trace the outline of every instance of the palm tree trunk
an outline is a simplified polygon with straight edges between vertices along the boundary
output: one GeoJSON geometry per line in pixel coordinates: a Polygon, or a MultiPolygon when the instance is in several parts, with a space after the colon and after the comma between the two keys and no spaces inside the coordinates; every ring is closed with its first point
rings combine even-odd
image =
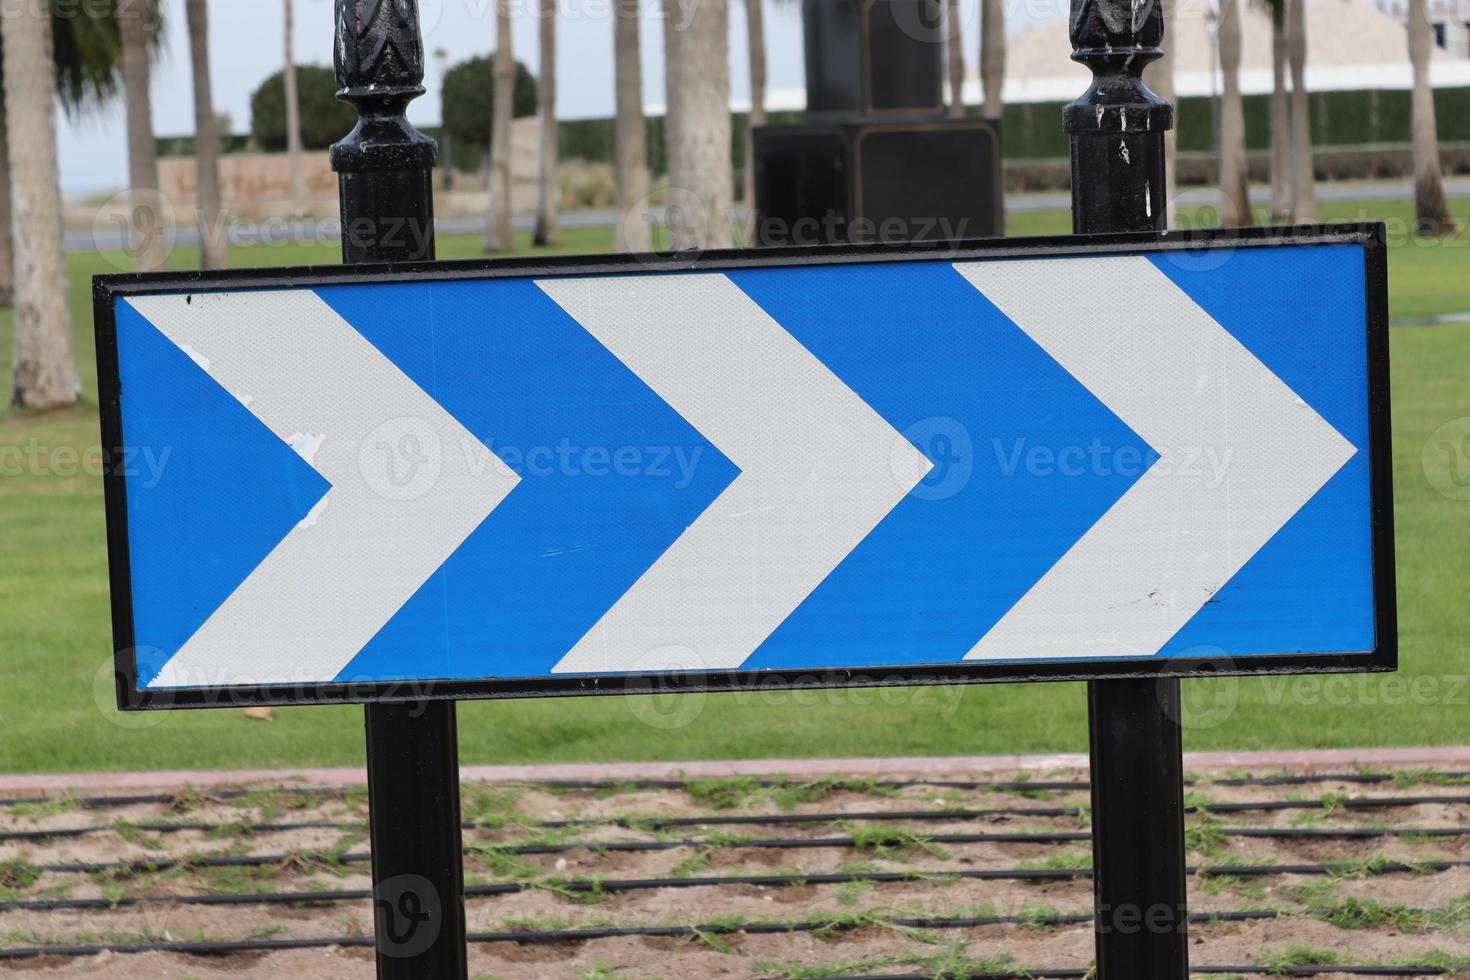
{"type": "Polygon", "coordinates": [[[196,126],[195,147],[198,193],[198,223],[201,239],[201,266],[205,269],[222,269],[228,266],[228,254],[221,197],[219,164],[220,142],[217,117],[213,106],[208,49],[208,18],[206,0],[187,0],[186,7],[193,74],[195,119],[196,126]]]}
{"type": "Polygon", "coordinates": [[[556,32],[557,0],[540,0],[540,74],[539,97],[541,112],[541,133],[538,212],[534,237],[535,244],[545,246],[559,244],[561,239],[560,218],[561,186],[559,167],[559,130],[555,105],[556,95],[556,32]]]}
{"type": "Polygon", "coordinates": [[[150,35],[150,7],[147,0],[120,0],[117,9],[122,49],[122,68],[125,96],[135,267],[142,272],[158,271],[165,267],[167,250],[151,111],[149,47],[150,35]]]}
{"type": "Polygon", "coordinates": [[[5,110],[3,92],[0,92],[0,307],[8,307],[13,304],[15,255],[12,228],[12,214],[11,199],[13,191],[8,158],[8,120],[5,110]]]}
{"type": "Polygon", "coordinates": [[[1006,59],[1006,48],[1004,0],[981,0],[981,44],[980,65],[983,87],[983,100],[982,113],[986,118],[999,119],[1003,116],[1003,93],[1006,59]]]}
{"type": "Polygon", "coordinates": [[[1428,18],[1425,0],[1409,0],[1409,46],[1413,72],[1412,120],[1417,230],[1420,235],[1444,235],[1454,231],[1454,224],[1447,205],[1443,184],[1438,141],[1433,89],[1430,76],[1430,61],[1434,46],[1433,28],[1428,18]]]}
{"type": "Polygon", "coordinates": [[[947,62],[950,89],[949,116],[961,119],[965,114],[963,91],[965,68],[962,27],[959,0],[947,0],[945,11],[946,22],[945,37],[948,58],[947,62]]]}
{"type": "Polygon", "coordinates": [[[667,95],[666,140],[669,165],[669,229],[672,248],[680,249],[729,247],[732,243],[731,214],[733,207],[728,55],[728,0],[705,0],[687,7],[678,0],[665,0],[665,32],[667,95]]]}
{"type": "Polygon", "coordinates": [[[1270,126],[1272,193],[1272,216],[1274,220],[1288,220],[1292,211],[1292,192],[1290,102],[1288,91],[1289,62],[1286,23],[1286,0],[1271,0],[1269,7],[1273,24],[1272,37],[1273,89],[1270,105],[1270,126]]]}
{"type": "Polygon", "coordinates": [[[1291,104],[1293,222],[1300,224],[1313,224],[1319,221],[1319,212],[1315,188],[1315,169],[1313,163],[1309,95],[1305,84],[1306,56],[1305,19],[1305,0],[1288,0],[1288,49],[1292,81],[1291,104]]]}
{"type": "Polygon", "coordinates": [[[4,97],[11,129],[9,143],[10,186],[15,256],[15,304],[12,404],[26,409],[47,409],[76,403],[81,388],[70,343],[70,322],[62,248],[62,211],[59,191],[55,123],[55,74],[49,6],[17,3],[0,18],[0,44],[7,54],[3,59],[4,97]]]}
{"type": "Polygon", "coordinates": [[[515,64],[512,47],[510,8],[511,0],[497,0],[497,45],[493,69],[494,82],[491,145],[491,177],[487,232],[484,249],[491,252],[510,251],[514,246],[512,222],[512,149],[511,140],[514,103],[515,64]]]}
{"type": "Polygon", "coordinates": [[[305,208],[305,191],[303,171],[303,150],[301,130],[299,92],[294,54],[294,0],[284,0],[284,50],[285,56],[284,79],[286,110],[287,147],[288,151],[291,206],[294,213],[301,214],[305,208]]]}
{"type": "MultiPolygon", "coordinates": [[[[1148,87],[1164,101],[1176,103],[1177,93],[1175,81],[1175,45],[1169,41],[1174,35],[1177,18],[1177,0],[1162,0],[1161,5],[1164,22],[1164,32],[1163,55],[1145,69],[1145,81],[1148,87]]],[[[1165,181],[1166,227],[1174,227],[1177,211],[1176,195],[1177,181],[1177,126],[1165,132],[1165,181]]]]}
{"type": "Polygon", "coordinates": [[[639,0],[616,0],[614,26],[616,116],[615,123],[616,191],[620,218],[615,233],[615,248],[620,251],[647,251],[651,245],[645,207],[649,184],[640,56],[639,0]]]}
{"type": "Polygon", "coordinates": [[[755,211],[755,183],[754,130],[766,123],[767,61],[763,20],[763,0],[746,0],[749,69],[751,93],[751,104],[746,131],[743,182],[743,200],[748,213],[745,239],[747,244],[756,243],[759,218],[755,211]]]}
{"type": "Polygon", "coordinates": [[[1220,0],[1218,40],[1223,83],[1220,160],[1221,224],[1229,228],[1252,224],[1247,165],[1245,124],[1239,74],[1242,54],[1240,12],[1241,0],[1220,0]]]}

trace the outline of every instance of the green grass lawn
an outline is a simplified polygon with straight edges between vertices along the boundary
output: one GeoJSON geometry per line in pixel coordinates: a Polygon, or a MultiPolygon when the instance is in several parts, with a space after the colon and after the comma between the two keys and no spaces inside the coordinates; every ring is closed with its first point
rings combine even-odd
{"type": "MultiPolygon", "coordinates": [[[[111,705],[108,600],[100,479],[76,470],[75,458],[98,443],[89,277],[127,267],[122,256],[91,254],[68,259],[77,355],[87,389],[83,406],[49,415],[0,415],[0,444],[49,461],[43,473],[0,476],[0,655],[7,663],[0,691],[0,772],[360,764],[362,756],[360,708],[302,708],[278,711],[274,723],[247,722],[237,710],[120,716],[111,705]]],[[[1464,600],[1470,581],[1470,503],[1449,500],[1432,489],[1423,471],[1423,447],[1439,425],[1470,413],[1470,325],[1393,331],[1396,495],[1403,672],[1394,676],[1188,681],[1187,747],[1192,749],[1443,744],[1467,742],[1470,695],[1464,600]]],[[[1041,684],[885,691],[763,692],[667,699],[603,699],[465,704],[461,708],[461,755],[466,763],[790,756],[1084,751],[1085,699],[1078,685],[1041,684]]],[[[1399,319],[1470,310],[1470,240],[1463,234],[1451,243],[1415,243],[1398,234],[1390,254],[1393,315],[1399,319]]],[[[236,251],[235,265],[275,266],[336,261],[331,247],[293,246],[236,251]]],[[[1326,209],[1328,219],[1378,218],[1406,226],[1408,207],[1340,205],[1326,209]]],[[[1068,231],[1069,219],[1059,214],[1016,215],[1013,234],[1050,234],[1068,231]]],[[[606,249],[608,232],[569,233],[564,252],[606,249]]],[[[440,241],[443,259],[478,255],[478,239],[464,235],[440,241]]],[[[10,313],[0,313],[0,370],[9,378],[10,313]]],[[[183,250],[172,257],[176,268],[190,268],[196,256],[183,250]]],[[[1470,202],[1458,202],[1462,224],[1470,217],[1470,202]]]]}

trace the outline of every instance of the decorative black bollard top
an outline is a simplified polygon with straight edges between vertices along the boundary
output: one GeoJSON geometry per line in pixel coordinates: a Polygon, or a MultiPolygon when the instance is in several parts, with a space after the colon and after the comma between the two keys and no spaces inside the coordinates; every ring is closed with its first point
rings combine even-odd
{"type": "Polygon", "coordinates": [[[404,114],[409,103],[424,93],[424,52],[416,0],[336,0],[336,45],[334,59],[339,88],[338,97],[356,106],[360,119],[354,131],[331,149],[333,169],[340,172],[430,169],[437,163],[437,145],[408,122],[404,114]]]}
{"type": "Polygon", "coordinates": [[[1074,48],[1072,59],[1091,69],[1095,77],[1087,93],[1064,109],[1066,128],[1073,136],[1161,132],[1173,127],[1173,107],[1150,91],[1142,80],[1143,69],[1161,56],[1164,26],[1161,0],[1073,0],[1069,34],[1074,48]]]}
{"type": "Polygon", "coordinates": [[[1064,121],[1071,141],[1074,230],[1080,233],[1153,231],[1162,229],[1166,222],[1165,134],[1173,126],[1173,107],[1150,91],[1141,79],[1144,68],[1162,55],[1164,24],[1160,0],[1072,0],[1070,31],[1074,60],[1088,67],[1094,76],[1087,92],[1064,109],[1064,121]]]}

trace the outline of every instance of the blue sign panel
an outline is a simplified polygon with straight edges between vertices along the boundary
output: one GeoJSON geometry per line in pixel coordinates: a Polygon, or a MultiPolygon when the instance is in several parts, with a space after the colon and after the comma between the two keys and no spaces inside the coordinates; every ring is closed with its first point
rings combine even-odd
{"type": "Polygon", "coordinates": [[[691,687],[724,687],[748,677],[812,684],[1392,667],[1394,656],[1381,245],[1372,228],[1304,239],[1237,236],[1202,242],[1062,240],[936,251],[719,255],[676,267],[635,260],[554,265],[433,265],[389,275],[342,269],[200,279],[121,277],[100,281],[98,315],[121,700],[128,706],[206,703],[221,691],[267,701],[643,691],[660,676],[691,687]]]}

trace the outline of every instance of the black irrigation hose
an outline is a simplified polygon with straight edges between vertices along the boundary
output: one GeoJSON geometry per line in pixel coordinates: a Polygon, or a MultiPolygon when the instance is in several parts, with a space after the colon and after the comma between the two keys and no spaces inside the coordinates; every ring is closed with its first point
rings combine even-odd
{"type": "MultiPolygon", "coordinates": [[[[558,891],[584,893],[599,891],[606,893],[734,885],[777,887],[836,885],[855,883],[907,883],[969,879],[993,880],[996,876],[993,872],[857,872],[800,876],[782,875],[591,880],[583,879],[547,879],[542,882],[510,882],[465,886],[466,899],[486,898],[550,888],[558,891]]],[[[0,902],[0,912],[104,911],[147,905],[182,905],[225,906],[337,904],[371,899],[370,890],[345,890],[339,891],[250,893],[230,893],[181,896],[154,895],[123,897],[114,902],[106,899],[55,899],[0,902]]],[[[1045,871],[1044,876],[1049,878],[1089,876],[1089,873],[1045,871]]]]}
{"type": "Polygon", "coordinates": [[[1460,973],[1459,967],[1374,965],[1358,966],[1343,965],[1333,966],[1312,965],[1290,966],[1254,966],[1198,967],[1190,969],[1192,974],[1226,976],[1233,975],[1260,975],[1296,977],[1332,975],[1390,977],[1396,978],[1411,977],[1445,976],[1460,973]]]}
{"type": "MultiPolygon", "coordinates": [[[[1392,977],[1396,978],[1446,976],[1461,972],[1456,968],[1411,966],[1197,966],[1190,969],[1191,975],[1210,976],[1224,976],[1241,975],[1298,977],[1330,975],[1392,977]]],[[[829,980],[1087,980],[1096,974],[1089,968],[1061,968],[999,972],[920,974],[872,974],[833,976],[829,980]]]]}
{"type": "MultiPolygon", "coordinates": [[[[465,887],[466,897],[483,897],[543,890],[565,893],[599,893],[723,886],[792,887],[872,883],[942,882],[963,880],[1062,881],[1092,878],[1091,868],[1016,868],[1010,869],[830,873],[633,879],[561,878],[550,876],[537,880],[505,882],[465,887]]],[[[12,911],[46,911],[112,908],[146,904],[185,904],[216,905],[333,903],[367,897],[363,892],[318,892],[125,897],[114,902],[103,899],[58,899],[0,902],[0,913],[12,911]]],[[[1470,866],[1470,860],[1413,863],[1204,866],[1186,868],[1188,874],[1209,877],[1267,877],[1285,875],[1377,875],[1401,873],[1429,874],[1470,866]]],[[[280,862],[273,858],[248,857],[219,859],[213,866],[254,866],[280,862]]],[[[341,863],[358,863],[368,860],[368,855],[346,855],[341,863]]]]}
{"type": "MultiPolygon", "coordinates": [[[[889,790],[923,787],[1010,792],[1056,791],[1086,791],[1089,784],[1074,782],[998,782],[923,780],[873,781],[857,779],[835,779],[830,781],[833,789],[850,788],[857,791],[868,789],[889,790]]],[[[19,806],[43,806],[64,800],[81,809],[102,809],[141,805],[168,805],[187,798],[190,794],[151,794],[87,796],[83,797],[47,796],[0,799],[0,809],[19,806]]],[[[523,782],[511,781],[505,784],[565,791],[647,790],[683,790],[700,783],[699,778],[686,779],[653,779],[622,781],[606,780],[550,780],[523,782]]],[[[357,787],[269,787],[257,789],[222,789],[192,794],[203,800],[228,801],[259,795],[285,794],[310,797],[333,798],[357,787]]],[[[825,783],[822,779],[806,780],[757,779],[746,782],[747,786],[769,789],[798,787],[825,783]]]]}
{"type": "MultiPolygon", "coordinates": [[[[833,788],[893,790],[920,787],[963,790],[991,790],[1003,792],[1086,792],[1089,788],[1089,783],[1074,781],[994,781],[926,779],[869,781],[858,778],[830,780],[833,788]]],[[[1378,784],[1396,781],[1399,777],[1393,773],[1315,773],[1309,774],[1230,778],[1211,780],[1212,785],[1239,787],[1264,787],[1332,782],[1378,784]]],[[[151,794],[90,796],[77,798],[49,796],[0,799],[0,807],[47,805],[66,798],[82,809],[99,809],[138,805],[175,803],[191,794],[151,794]]],[[[600,780],[551,780],[516,782],[510,784],[561,790],[607,790],[611,789],[680,790],[701,782],[698,778],[684,779],[600,780]]],[[[360,787],[288,787],[203,790],[195,795],[202,799],[231,800],[257,795],[283,794],[305,796],[336,797],[360,787]]],[[[817,778],[806,780],[756,779],[747,784],[761,789],[823,784],[824,780],[817,778]]],[[[1470,780],[1470,772],[1433,773],[1435,778],[1450,782],[1470,780]]],[[[1198,781],[1190,779],[1185,785],[1198,785],[1198,781]]]]}
{"type": "Polygon", "coordinates": [[[260,867],[298,862],[319,867],[367,863],[372,859],[368,852],[333,854],[311,853],[260,855],[198,855],[182,858],[139,859],[131,861],[38,865],[33,866],[36,871],[59,874],[104,874],[115,872],[142,874],[169,871],[182,868],[260,867]]]}
{"type": "MultiPolygon", "coordinates": [[[[923,930],[968,929],[1002,925],[1058,926],[1091,923],[1092,915],[1057,915],[1053,916],[999,916],[939,918],[858,918],[847,920],[815,920],[783,922],[632,927],[597,927],[550,930],[518,930],[472,934],[467,940],[473,944],[508,942],[523,944],[583,942],[612,938],[643,937],[693,939],[710,936],[747,935],[778,935],[848,930],[874,925],[923,930]]],[[[0,949],[0,959],[31,959],[43,956],[88,957],[109,950],[119,953],[167,952],[197,955],[218,955],[247,952],[270,952],[334,946],[372,946],[373,940],[367,937],[175,942],[145,942],[107,946],[65,946],[0,949]]],[[[1191,914],[1193,923],[1242,922],[1275,919],[1280,914],[1273,910],[1191,914]]]]}
{"type": "Polygon", "coordinates": [[[814,777],[801,779],[732,777],[693,777],[682,779],[588,780],[534,781],[523,785],[534,787],[538,786],[561,790],[605,791],[611,789],[650,790],[683,790],[734,781],[753,788],[768,789],[788,789],[806,787],[827,787],[834,791],[846,789],[861,792],[872,789],[881,791],[926,787],[943,789],[986,790],[1006,792],[1054,791],[1059,792],[1086,792],[1089,788],[1089,783],[1074,781],[1042,781],[1020,780],[1009,781],[921,779],[899,780],[883,780],[860,777],[814,777]]]}
{"type": "MultiPolygon", "coordinates": [[[[874,811],[842,813],[752,815],[713,815],[694,817],[641,819],[622,817],[603,819],[570,819],[537,821],[523,825],[533,829],[563,829],[603,826],[656,830],[679,827],[832,823],[843,821],[905,820],[912,821],[964,820],[998,816],[1047,817],[1076,817],[1089,811],[1087,807],[1055,808],[1016,807],[973,810],[909,811],[874,811]]],[[[190,831],[208,833],[237,829],[244,833],[272,833],[311,829],[357,830],[367,828],[367,821],[347,822],[257,823],[242,821],[237,823],[128,823],[129,829],[156,834],[190,831]]],[[[0,831],[0,842],[22,842],[74,838],[118,830],[118,824],[95,826],[15,831],[0,831]]],[[[488,824],[469,820],[461,823],[464,830],[494,829],[488,824]]]]}
{"type": "Polygon", "coordinates": [[[1186,807],[1187,811],[1201,809],[1213,813],[1259,812],[1294,809],[1334,809],[1339,807],[1353,809],[1381,809],[1425,805],[1470,805],[1470,796],[1419,796],[1415,797],[1334,797],[1326,799],[1223,803],[1209,803],[1199,807],[1186,807]]]}
{"type": "Polygon", "coordinates": [[[539,821],[531,826],[543,829],[566,829],[591,826],[619,826],[634,829],[649,829],[656,830],[680,827],[800,824],[813,823],[833,823],[843,821],[907,820],[917,821],[962,820],[1002,816],[1075,818],[1090,811],[1090,806],[1079,805],[1070,807],[1016,807],[969,809],[870,811],[736,815],[717,814],[700,816],[639,819],[635,817],[589,818],[539,821]]]}
{"type": "MultiPolygon", "coordinates": [[[[584,826],[611,825],[637,828],[660,829],[685,826],[748,825],[836,822],[844,820],[960,820],[999,816],[1012,816],[1036,818],[1074,817],[1091,812],[1090,803],[1071,806],[895,811],[856,811],[848,813],[810,813],[759,815],[714,815],[690,817],[637,819],[633,818],[555,820],[538,822],[534,828],[561,829],[584,826]]],[[[1303,809],[1329,809],[1337,807],[1364,809],[1385,809],[1424,805],[1470,805],[1470,796],[1419,796],[1415,797],[1350,797],[1325,799],[1267,801],[1248,803],[1210,803],[1186,806],[1187,812],[1229,813],[1303,809]]]]}
{"type": "MultiPolygon", "coordinates": [[[[785,850],[842,848],[962,845],[985,843],[1040,844],[1084,843],[1092,841],[1090,830],[1075,831],[910,835],[906,831],[889,838],[875,837],[864,841],[855,836],[798,838],[758,838],[722,840],[684,839],[645,841],[571,841],[552,843],[470,845],[469,849],[521,856],[561,854],[584,850],[600,853],[645,853],[687,849],[762,849],[785,850]]],[[[370,853],[354,853],[335,855],[300,853],[272,855],[208,855],[85,864],[38,865],[38,870],[53,873],[79,873],[92,874],[126,870],[165,871],[184,866],[211,867],[253,866],[286,863],[294,859],[314,864],[343,864],[370,861],[370,853]]],[[[1218,827],[1222,836],[1271,839],[1309,839],[1450,838],[1470,836],[1470,828],[1254,828],[1218,827]]],[[[350,825],[300,825],[289,825],[294,829],[309,827],[343,828],[350,825]]]]}
{"type": "MultiPolygon", "coordinates": [[[[482,849],[518,855],[560,854],[578,850],[614,853],[660,852],[683,849],[770,849],[783,850],[869,847],[876,843],[894,846],[961,845],[986,843],[1039,844],[1083,843],[1092,841],[1090,830],[1029,833],[930,834],[861,840],[853,836],[800,838],[759,838],[709,841],[697,839],[601,842],[591,841],[571,841],[553,844],[481,845],[482,849]]],[[[1387,837],[1456,837],[1470,835],[1470,828],[1425,829],[1421,828],[1225,828],[1218,829],[1225,836],[1258,838],[1311,839],[1371,839],[1387,837]]]]}
{"type": "Polygon", "coordinates": [[[65,801],[81,809],[102,809],[141,805],[168,805],[192,798],[220,801],[241,799],[246,797],[275,795],[335,797],[360,787],[267,787],[252,789],[222,789],[193,793],[169,793],[72,797],[66,795],[0,799],[0,808],[23,806],[43,806],[65,801]]]}
{"type": "MultiPolygon", "coordinates": [[[[679,849],[728,848],[763,849],[819,849],[863,846],[856,837],[840,837],[731,839],[727,840],[678,839],[648,841],[593,841],[581,840],[542,844],[471,844],[471,848],[492,849],[499,853],[522,855],[540,855],[559,854],[580,850],[614,853],[660,852],[679,849]]],[[[1047,833],[991,833],[916,835],[910,843],[954,844],[997,843],[1074,843],[1091,841],[1089,831],[1066,831],[1047,833]]],[[[138,863],[150,863],[148,858],[140,858],[138,862],[118,862],[110,867],[125,867],[138,863]]],[[[1388,836],[1390,831],[1367,831],[1368,836],[1388,836]]],[[[1326,836],[1361,836],[1355,830],[1326,836]]],[[[895,844],[903,843],[909,839],[894,837],[895,844]]],[[[89,871],[103,870],[102,866],[88,866],[89,871]]],[[[1461,832],[1470,836],[1470,827],[1461,832]]]]}
{"type": "MultiPolygon", "coordinates": [[[[871,781],[859,779],[835,779],[830,781],[834,790],[846,786],[858,791],[869,788],[888,790],[925,786],[960,789],[995,789],[1001,791],[1054,791],[1085,790],[1088,784],[1071,782],[1002,782],[909,780],[905,781],[871,781]]],[[[153,804],[173,804],[191,794],[148,794],[71,797],[64,795],[0,799],[0,809],[18,806],[42,806],[64,800],[82,809],[100,809],[153,804]]],[[[648,790],[683,790],[702,781],[692,777],[688,779],[507,781],[505,785],[568,791],[648,790]]],[[[361,787],[265,787],[254,789],[228,789],[201,791],[192,795],[204,800],[235,800],[256,795],[284,794],[333,798],[361,787]]],[[[744,783],[758,788],[779,788],[824,783],[821,779],[801,781],[796,780],[760,779],[744,783]]],[[[477,783],[469,782],[465,787],[474,787],[477,783]]]]}
{"type": "MultiPolygon", "coordinates": [[[[1277,828],[1223,827],[1218,829],[1225,836],[1274,839],[1373,839],[1389,837],[1404,838],[1447,838],[1470,837],[1470,827],[1277,828]]],[[[1091,840],[1087,831],[979,834],[923,837],[936,843],[1067,843],[1091,840]]],[[[799,822],[838,823],[842,822],[960,820],[973,819],[977,813],[895,813],[891,814],[822,814],[819,819],[799,822]]],[[[561,851],[583,848],[594,850],[664,850],[685,847],[716,846],[704,840],[661,841],[645,846],[639,843],[570,842],[549,846],[561,851]]],[[[239,833],[246,835],[325,829],[346,832],[367,830],[366,823],[297,823],[283,824],[238,825],[239,833]]],[[[0,833],[0,842],[29,842],[73,838],[118,830],[113,826],[0,833]]],[[[130,830],[158,834],[187,831],[214,832],[236,829],[229,825],[195,824],[162,825],[128,824],[130,830]]],[[[821,847],[842,845],[845,840],[817,839],[812,842],[756,841],[727,843],[719,846],[821,847]]],[[[655,829],[670,826],[662,822],[611,821],[585,824],[655,829]]],[[[677,826],[715,826],[715,821],[694,821],[677,826]]],[[[467,830],[484,829],[483,825],[467,821],[462,827],[467,830]]],[[[517,853],[550,853],[554,851],[529,849],[517,853]]],[[[752,819],[749,824],[763,825],[769,821],[752,819]]]]}
{"type": "Polygon", "coordinates": [[[238,832],[243,834],[278,833],[322,829],[344,831],[358,829],[367,830],[367,822],[356,823],[316,822],[282,823],[131,823],[81,827],[0,832],[0,843],[15,842],[32,842],[75,838],[125,829],[142,833],[161,834],[192,831],[208,834],[238,832]]]}
{"type": "MultiPolygon", "coordinates": [[[[970,929],[1001,925],[1062,926],[1092,922],[1092,915],[866,919],[767,923],[634,927],[598,927],[539,931],[525,930],[479,933],[468,936],[470,944],[510,943],[525,944],[586,942],[610,938],[643,937],[704,940],[710,937],[741,935],[775,935],[840,931],[873,926],[930,931],[945,929],[970,929]]],[[[112,946],[86,945],[0,949],[0,960],[23,960],[50,956],[73,958],[95,956],[108,949],[115,953],[168,953],[209,956],[334,947],[371,947],[372,938],[357,937],[185,942],[149,942],[112,946]]],[[[1348,966],[1317,967],[1195,967],[1192,974],[1313,975],[1329,973],[1369,976],[1441,976],[1450,973],[1450,968],[1432,967],[1348,966]]],[[[998,973],[942,974],[957,978],[1003,977],[1008,978],[1087,977],[1090,970],[1027,970],[998,973]]],[[[1275,910],[1253,912],[1197,913],[1189,917],[1195,923],[1260,921],[1279,918],[1275,910]]],[[[917,973],[848,978],[855,980],[911,980],[917,973]]]]}
{"type": "MultiPolygon", "coordinates": [[[[1019,807],[975,810],[909,811],[877,811],[842,813],[753,815],[713,815],[696,817],[639,819],[622,817],[603,819],[572,819],[537,821],[523,825],[531,829],[562,829],[603,826],[655,830],[678,827],[826,823],[844,821],[911,820],[964,820],[996,816],[1073,817],[1086,813],[1088,808],[1031,808],[1019,807]]],[[[128,829],[157,834],[189,831],[211,833],[234,829],[246,834],[287,832],[310,829],[361,830],[367,827],[366,821],[348,822],[256,823],[242,821],[237,823],[127,823],[128,829]]],[[[0,842],[23,842],[73,838],[118,830],[119,824],[95,826],[15,831],[0,831],[0,842]]],[[[469,820],[461,823],[464,830],[494,829],[488,824],[469,820]]]]}
{"type": "MultiPolygon", "coordinates": [[[[1398,781],[1399,775],[1391,772],[1383,773],[1352,773],[1298,774],[1261,777],[1246,777],[1211,779],[1211,784],[1236,787],[1249,786],[1276,786],[1299,785],[1327,782],[1340,782],[1354,784],[1379,784],[1398,781]]],[[[1428,771],[1427,775],[1436,780],[1448,783],[1470,781],[1470,772],[1442,772],[1428,771]]]]}
{"type": "MultiPolygon", "coordinates": [[[[589,893],[593,892],[614,893],[681,888],[739,885],[762,887],[781,887],[859,883],[906,883],[995,877],[991,872],[860,872],[798,876],[782,875],[591,880],[587,879],[546,879],[540,882],[509,882],[465,886],[466,899],[493,897],[550,888],[560,892],[589,893]]],[[[332,904],[370,899],[371,893],[365,890],[252,893],[231,893],[184,896],[139,896],[123,897],[114,902],[106,899],[58,899],[0,902],[0,913],[19,911],[33,912],[107,910],[145,905],[182,905],[241,906],[271,904],[332,904]]],[[[1061,877],[1058,873],[1046,871],[1044,877],[1061,877]]],[[[1076,877],[1075,872],[1065,872],[1067,878],[1076,877]]]]}
{"type": "MultiPolygon", "coordinates": [[[[1087,814],[1089,806],[1070,807],[1025,807],[945,810],[870,811],[756,815],[711,815],[691,817],[638,819],[632,818],[547,820],[526,824],[533,829],[566,829],[578,827],[607,826],[652,830],[700,826],[747,826],[880,821],[960,821],[1001,816],[1040,818],[1069,818],[1087,814]]],[[[1470,797],[1367,797],[1336,800],[1268,801],[1257,803],[1213,803],[1186,808],[1191,812],[1228,813],[1299,809],[1328,809],[1334,807],[1369,809],[1438,804],[1470,804],[1470,797]]],[[[246,834],[287,832],[310,829],[365,830],[366,822],[240,823],[128,823],[128,829],[155,834],[190,831],[208,833],[236,830],[246,834]]],[[[1295,831],[1253,828],[1225,832],[1241,836],[1294,837],[1462,836],[1470,833],[1470,828],[1317,830],[1295,831]]],[[[72,838],[118,830],[118,824],[75,828],[0,831],[0,843],[72,838]]],[[[466,820],[462,825],[465,830],[487,829],[488,825],[466,820]]],[[[1042,841],[1049,839],[1039,835],[1032,839],[1042,841]]]]}
{"type": "Polygon", "coordinates": [[[1224,827],[1219,829],[1227,837],[1282,839],[1368,839],[1389,837],[1402,838],[1453,838],[1470,836],[1470,828],[1460,827],[1436,828],[1398,827],[1350,828],[1280,828],[1224,827]]]}
{"type": "MultiPolygon", "coordinates": [[[[831,782],[834,789],[849,788],[860,791],[868,787],[884,790],[924,787],[1011,792],[1045,791],[1068,792],[1087,792],[1090,784],[1083,781],[909,779],[905,780],[866,780],[860,777],[835,777],[829,780],[815,777],[807,779],[748,779],[744,784],[759,788],[790,788],[831,782]]],[[[1238,787],[1264,787],[1336,782],[1355,784],[1379,784],[1398,781],[1399,773],[1311,773],[1257,777],[1238,777],[1207,780],[1212,785],[1238,787]]],[[[687,789],[691,784],[720,783],[721,777],[702,778],[692,777],[685,779],[586,780],[534,781],[524,784],[566,790],[606,790],[612,788],[643,789],[687,789]]],[[[1470,781],[1470,772],[1446,772],[1426,771],[1432,779],[1447,782],[1470,781]]],[[[1189,786],[1200,785],[1203,781],[1189,777],[1184,783],[1189,786]]]]}

